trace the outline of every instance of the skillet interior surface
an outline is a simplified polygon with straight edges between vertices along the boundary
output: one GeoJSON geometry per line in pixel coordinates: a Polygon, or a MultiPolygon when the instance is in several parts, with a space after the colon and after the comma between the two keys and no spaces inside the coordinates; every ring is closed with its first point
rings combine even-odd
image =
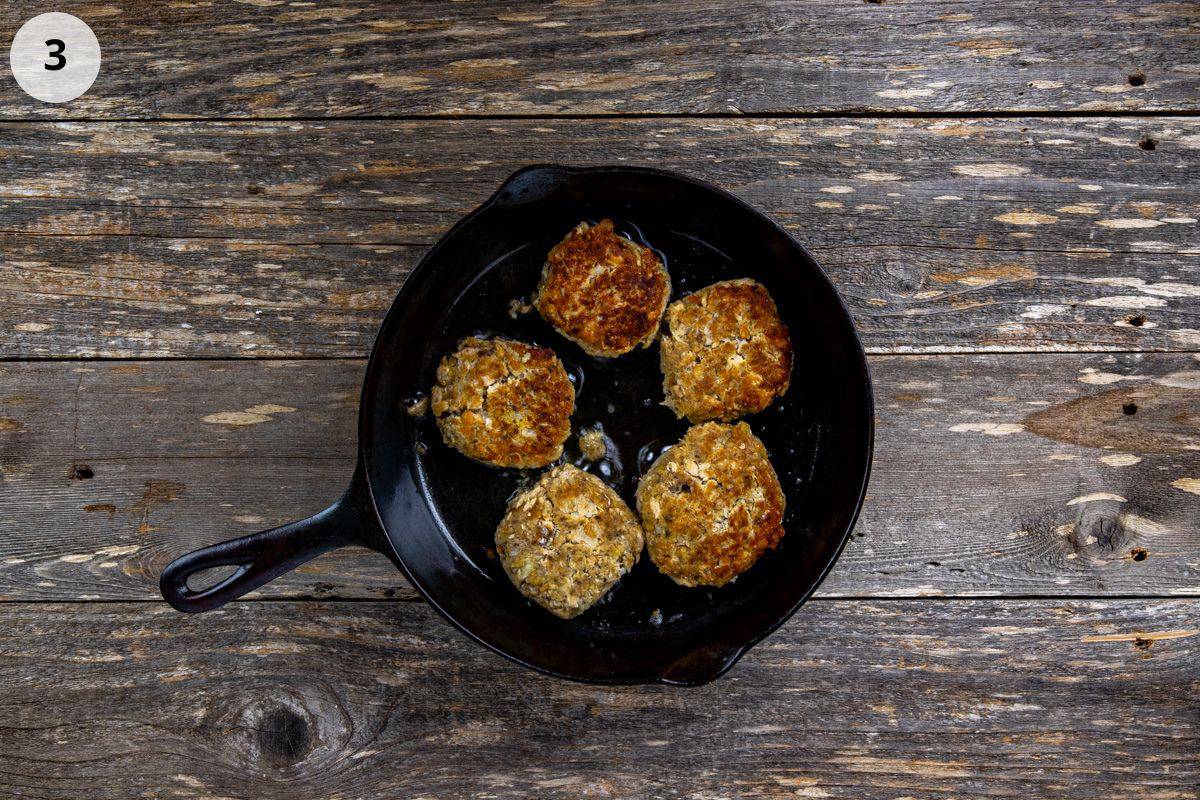
{"type": "Polygon", "coordinates": [[[432,603],[462,629],[497,651],[532,667],[565,677],[599,682],[704,682],[723,672],[745,649],[780,624],[815,588],[841,550],[856,517],[869,472],[873,412],[864,357],[847,311],[813,260],[773,223],[724,192],[668,173],[639,169],[532,167],[515,174],[491,200],[449,232],[407,280],[379,333],[364,389],[361,434],[371,494],[400,566],[432,603]],[[787,498],[784,541],[731,584],[718,589],[680,587],[657,570],[646,554],[599,604],[573,620],[561,620],[522,597],[506,577],[494,551],[494,532],[512,495],[533,482],[542,470],[503,470],[475,463],[443,443],[432,416],[413,418],[405,405],[428,394],[439,360],[467,335],[502,335],[554,348],[577,388],[576,408],[564,458],[601,477],[633,507],[637,481],[654,458],[683,435],[688,426],[664,406],[658,344],[615,359],[593,358],[561,336],[535,312],[510,314],[510,302],[530,299],[549,249],[580,221],[610,217],[621,232],[659,252],[671,275],[673,300],[718,280],[750,276],[768,287],[790,332],[796,358],[789,392],[767,410],[745,419],[767,448],[787,498]],[[613,457],[592,464],[581,459],[575,434],[598,423],[609,438],[613,457]]]}

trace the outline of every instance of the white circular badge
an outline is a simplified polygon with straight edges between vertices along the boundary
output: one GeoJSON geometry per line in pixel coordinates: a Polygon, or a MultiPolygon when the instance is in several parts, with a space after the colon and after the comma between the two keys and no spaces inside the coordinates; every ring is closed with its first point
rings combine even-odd
{"type": "Polygon", "coordinates": [[[10,66],[16,81],[24,91],[36,99],[50,103],[63,103],[77,98],[90,88],[98,74],[101,58],[99,42],[89,26],[77,17],[61,12],[39,14],[28,21],[19,29],[12,42],[10,50],[10,66]]]}

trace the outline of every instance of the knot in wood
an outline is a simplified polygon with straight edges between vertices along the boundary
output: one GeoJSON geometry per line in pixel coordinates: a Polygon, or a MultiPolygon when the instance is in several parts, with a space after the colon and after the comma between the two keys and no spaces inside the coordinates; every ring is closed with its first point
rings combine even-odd
{"type": "Polygon", "coordinates": [[[338,698],[330,695],[328,687],[312,686],[295,687],[253,682],[237,688],[238,696],[209,697],[211,711],[205,727],[215,740],[211,744],[239,769],[269,778],[294,778],[321,773],[352,753],[353,724],[338,698]]]}

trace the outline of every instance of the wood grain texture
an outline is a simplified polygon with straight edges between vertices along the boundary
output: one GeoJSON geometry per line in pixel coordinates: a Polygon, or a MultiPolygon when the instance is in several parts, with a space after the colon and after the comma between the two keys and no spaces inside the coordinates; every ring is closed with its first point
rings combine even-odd
{"type": "Polygon", "coordinates": [[[162,604],[0,605],[0,783],[15,797],[122,799],[133,797],[275,798],[468,797],[509,798],[647,797],[652,798],[777,797],[932,800],[954,797],[1189,800],[1200,782],[1200,732],[1196,703],[1199,601],[1085,601],[811,602],[722,679],[698,690],[663,687],[596,688],[542,677],[504,661],[455,632],[422,603],[237,604],[196,618],[177,614],[162,604]]]}
{"type": "MultiPolygon", "coordinates": [[[[41,104],[0,80],[0,490],[0,796],[36,798],[606,798],[1061,798],[1189,800],[1200,783],[1200,356],[1199,119],[1155,113],[1200,111],[1197,4],[1189,2],[881,0],[775,0],[689,4],[534,3],[63,0],[98,33],[105,60],[95,87],[68,105],[41,104]],[[242,602],[196,618],[154,602],[159,570],[183,551],[310,514],[335,498],[351,472],[362,358],[389,301],[428,246],[517,167],[536,161],[662,165],[724,185],[780,221],[815,252],[852,308],[872,357],[879,424],[874,477],[856,534],[817,597],[716,684],[698,689],[592,688],[539,677],[470,643],[419,601],[401,576],[382,556],[353,548],[316,559],[242,602]],[[20,361],[64,356],[227,360],[20,361]]],[[[44,5],[21,0],[0,6],[6,36],[44,5]]]]}
{"type": "MultiPolygon", "coordinates": [[[[1186,354],[1098,355],[900,356],[872,358],[878,422],[875,464],[867,502],[852,541],[821,589],[821,596],[1200,595],[1200,359],[1186,354]]],[[[155,599],[159,572],[171,558],[200,546],[315,513],[338,496],[353,468],[356,408],[363,361],[51,362],[1,364],[0,374],[0,600],[155,599]]],[[[322,557],[264,589],[260,597],[377,598],[415,596],[391,564],[377,554],[350,549],[322,557]]]]}
{"type": "MultiPolygon", "coordinates": [[[[934,110],[938,111],[1174,109],[1200,108],[1191,40],[1200,17],[1193,2],[1124,6],[1103,0],[1051,0],[1034,6],[1015,0],[966,5],[952,0],[888,0],[878,3],[807,0],[723,1],[669,5],[644,1],[616,5],[584,0],[547,4],[526,0],[497,4],[355,0],[308,5],[269,1],[159,3],[152,0],[64,0],[54,8],[75,14],[93,26],[105,57],[96,84],[82,97],[63,107],[37,103],[8,81],[0,85],[0,116],[9,118],[312,117],[360,115],[689,113],[934,110]]],[[[0,9],[0,27],[9,32],[45,7],[30,0],[16,0],[0,9]]]]}
{"type": "Polygon", "coordinates": [[[695,120],[101,124],[0,125],[7,157],[0,183],[0,356],[364,356],[382,314],[412,265],[452,222],[486,199],[508,174],[530,161],[663,165],[725,186],[784,224],[812,249],[850,305],[871,351],[1200,350],[1200,206],[1189,178],[1200,168],[1200,119],[1003,120],[695,120]]]}

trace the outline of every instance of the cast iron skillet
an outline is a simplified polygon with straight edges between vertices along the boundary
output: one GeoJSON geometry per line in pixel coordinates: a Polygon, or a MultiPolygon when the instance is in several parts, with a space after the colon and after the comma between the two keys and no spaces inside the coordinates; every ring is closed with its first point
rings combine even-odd
{"type": "Polygon", "coordinates": [[[348,544],[362,544],[389,556],[429,603],[470,637],[520,664],[560,677],[598,683],[703,684],[723,674],[745,651],[780,625],[806,600],[830,569],[851,531],[865,492],[873,445],[873,406],[868,369],[849,314],[813,258],[778,225],[722,189],[666,171],[623,167],[574,168],[538,165],[515,172],[486,203],[455,225],[428,253],[403,285],[381,327],[367,367],[360,409],[358,465],[348,491],[333,507],[306,520],[195,551],[168,564],[161,577],[162,596],[179,611],[208,611],[238,597],[321,553],[348,544]],[[790,392],[748,423],[765,443],[787,496],[784,539],[749,571],[721,589],[682,588],[658,572],[646,554],[603,601],[572,621],[561,620],[520,596],[495,558],[492,537],[510,496],[533,480],[539,471],[501,470],[474,463],[442,443],[433,418],[413,418],[405,408],[430,388],[438,361],[467,334],[499,334],[552,346],[565,362],[578,391],[574,430],[600,422],[619,455],[597,463],[582,462],[573,437],[564,456],[602,477],[632,505],[638,477],[659,453],[682,436],[687,426],[663,406],[657,345],[613,360],[591,358],[533,313],[510,315],[509,301],[530,296],[547,253],[576,223],[610,217],[622,232],[658,250],[671,274],[675,298],[718,280],[750,276],[767,286],[788,326],[796,355],[790,392]],[[188,588],[188,577],[217,566],[236,567],[229,577],[201,591],[188,588]]]}

